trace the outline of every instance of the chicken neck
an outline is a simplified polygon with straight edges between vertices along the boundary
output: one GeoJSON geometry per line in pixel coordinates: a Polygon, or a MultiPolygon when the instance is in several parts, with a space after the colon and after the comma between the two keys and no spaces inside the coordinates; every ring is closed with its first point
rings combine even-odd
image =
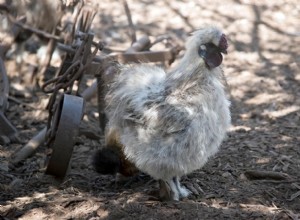
{"type": "Polygon", "coordinates": [[[172,70],[169,73],[166,80],[166,87],[169,92],[172,92],[176,90],[180,90],[182,91],[191,86],[188,85],[194,84],[198,82],[201,82],[203,78],[205,78],[208,72],[208,70],[205,65],[205,63],[202,58],[200,58],[197,54],[193,54],[193,52],[188,51],[184,56],[177,66],[172,70]]]}

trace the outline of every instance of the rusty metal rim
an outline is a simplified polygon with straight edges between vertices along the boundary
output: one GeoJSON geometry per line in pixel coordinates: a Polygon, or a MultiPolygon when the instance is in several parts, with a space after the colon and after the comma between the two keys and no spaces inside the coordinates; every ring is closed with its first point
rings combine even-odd
{"type": "MultiPolygon", "coordinates": [[[[58,116],[59,122],[56,133],[55,138],[52,145],[52,152],[47,166],[46,173],[54,175],[60,178],[64,177],[68,169],[69,164],[73,151],[73,147],[75,143],[75,139],[78,133],[80,123],[83,116],[84,108],[84,102],[83,98],[76,96],[64,94],[62,99],[59,105],[62,105],[62,108],[60,116],[58,116]]],[[[58,110],[58,114],[60,113],[58,110]]]]}

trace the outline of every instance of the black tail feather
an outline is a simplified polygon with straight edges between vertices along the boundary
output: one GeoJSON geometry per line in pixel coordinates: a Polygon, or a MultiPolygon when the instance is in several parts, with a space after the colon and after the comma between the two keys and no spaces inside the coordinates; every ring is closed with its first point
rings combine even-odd
{"type": "Polygon", "coordinates": [[[116,151],[115,151],[110,148],[104,148],[99,150],[95,153],[95,154],[93,158],[93,166],[98,173],[107,175],[111,174],[115,174],[120,171],[121,162],[119,156],[116,151]]]}

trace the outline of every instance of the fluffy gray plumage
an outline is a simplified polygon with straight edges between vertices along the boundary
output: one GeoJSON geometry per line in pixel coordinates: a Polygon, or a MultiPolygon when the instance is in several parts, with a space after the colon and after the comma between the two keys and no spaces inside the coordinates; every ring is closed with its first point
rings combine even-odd
{"type": "Polygon", "coordinates": [[[135,164],[137,168],[158,180],[162,180],[171,189],[171,198],[175,200],[188,196],[189,192],[179,184],[180,177],[190,173],[202,167],[210,157],[216,154],[230,124],[231,119],[229,107],[230,103],[225,94],[223,82],[223,73],[221,67],[209,68],[206,64],[204,59],[200,57],[198,51],[201,45],[212,43],[218,48],[222,34],[220,30],[214,27],[208,27],[195,32],[188,41],[186,45],[186,52],[179,65],[168,73],[159,67],[142,64],[121,66],[120,73],[111,87],[106,97],[107,107],[107,114],[109,121],[109,129],[117,131],[124,146],[124,152],[127,158],[135,164]]]}

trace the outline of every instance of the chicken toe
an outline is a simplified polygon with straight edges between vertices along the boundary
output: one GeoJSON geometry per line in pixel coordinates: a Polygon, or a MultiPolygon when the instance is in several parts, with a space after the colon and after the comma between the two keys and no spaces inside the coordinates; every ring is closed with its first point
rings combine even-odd
{"type": "Polygon", "coordinates": [[[173,180],[168,181],[160,180],[159,181],[159,185],[160,189],[159,192],[159,196],[162,201],[171,201],[173,200],[178,201],[179,199],[179,195],[177,189],[173,180]]]}
{"type": "Polygon", "coordinates": [[[188,197],[191,193],[188,189],[183,186],[181,186],[179,179],[180,179],[179,177],[175,177],[174,176],[173,181],[175,184],[180,198],[184,198],[188,197]]]}
{"type": "Polygon", "coordinates": [[[170,180],[166,181],[162,180],[159,180],[160,191],[159,192],[160,199],[164,201],[169,201],[173,200],[175,201],[179,201],[180,198],[184,198],[188,196],[190,193],[187,189],[181,186],[179,182],[179,178],[175,177],[170,180]]]}

